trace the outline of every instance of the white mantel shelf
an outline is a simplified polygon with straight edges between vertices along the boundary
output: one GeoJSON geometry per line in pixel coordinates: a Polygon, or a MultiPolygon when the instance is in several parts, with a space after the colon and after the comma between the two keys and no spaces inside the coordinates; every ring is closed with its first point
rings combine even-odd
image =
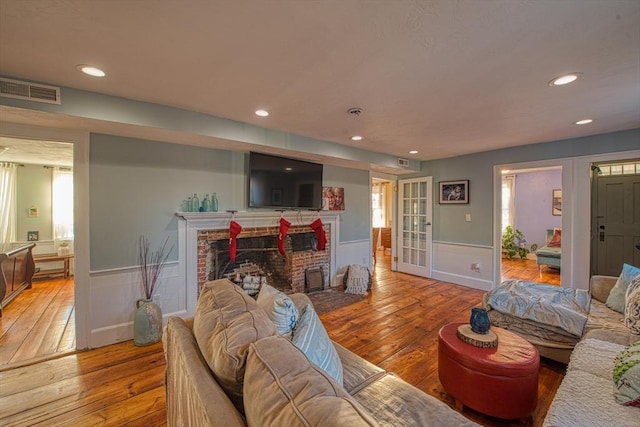
{"type": "Polygon", "coordinates": [[[304,218],[304,219],[320,217],[321,218],[335,218],[345,211],[308,210],[304,211],[300,210],[286,210],[282,212],[278,211],[238,211],[234,212],[230,211],[218,212],[176,212],[175,215],[188,221],[207,221],[224,219],[229,220],[233,218],[238,221],[247,219],[252,220],[257,219],[261,220],[274,218],[278,219],[282,216],[286,218],[304,218]]]}

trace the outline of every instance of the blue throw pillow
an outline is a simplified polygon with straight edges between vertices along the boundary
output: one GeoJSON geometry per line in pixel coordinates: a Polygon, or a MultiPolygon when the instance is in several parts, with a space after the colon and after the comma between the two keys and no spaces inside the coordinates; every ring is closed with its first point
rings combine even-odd
{"type": "Polygon", "coordinates": [[[324,371],[342,385],[343,383],[343,367],[339,356],[321,321],[313,308],[310,304],[306,304],[302,309],[300,318],[293,332],[292,340],[293,344],[301,350],[307,357],[312,362],[324,371]]]}
{"type": "Polygon", "coordinates": [[[279,335],[285,335],[290,333],[298,320],[298,311],[293,301],[284,293],[267,284],[263,284],[256,300],[259,306],[265,311],[276,327],[279,335]]]}
{"type": "Polygon", "coordinates": [[[620,313],[624,314],[625,310],[625,297],[628,286],[636,277],[640,276],[640,269],[631,265],[625,264],[624,263],[622,271],[616,283],[612,289],[606,301],[606,306],[620,313]]]}

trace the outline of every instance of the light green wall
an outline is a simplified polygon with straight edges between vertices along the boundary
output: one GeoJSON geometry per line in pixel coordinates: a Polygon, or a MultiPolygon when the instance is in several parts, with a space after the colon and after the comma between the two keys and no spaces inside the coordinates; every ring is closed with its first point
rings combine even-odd
{"type": "MultiPolygon", "coordinates": [[[[157,247],[168,235],[174,248],[168,260],[177,260],[177,219],[175,215],[183,199],[194,192],[201,196],[206,193],[216,192],[219,200],[219,211],[232,210],[246,210],[246,157],[244,153],[97,134],[92,134],[90,144],[90,246],[91,252],[90,269],[94,271],[129,266],[137,264],[136,248],[138,238],[142,233],[150,239],[152,248],[157,247]]],[[[325,185],[345,187],[347,210],[341,217],[341,242],[369,238],[370,217],[369,208],[369,175],[367,171],[337,167],[325,166],[324,173],[325,185]]]]}
{"type": "Polygon", "coordinates": [[[324,165],[324,173],[323,186],[343,187],[345,194],[345,212],[340,215],[340,241],[344,242],[358,240],[369,239],[371,231],[371,217],[370,208],[371,204],[369,171],[350,169],[341,167],[324,165]]]}
{"type": "Polygon", "coordinates": [[[434,186],[434,197],[437,201],[439,181],[470,179],[470,203],[466,205],[444,205],[434,203],[433,240],[493,246],[493,178],[493,166],[498,165],[609,153],[640,149],[640,128],[626,131],[530,145],[426,162],[422,163],[422,176],[433,176],[434,186]],[[464,218],[467,213],[472,214],[472,222],[465,222],[464,218]]]}
{"type": "Polygon", "coordinates": [[[52,223],[52,169],[45,168],[41,165],[35,165],[27,164],[17,169],[17,213],[16,230],[17,234],[16,239],[19,241],[27,241],[27,231],[39,231],[39,240],[53,240],[52,223]],[[31,206],[38,207],[38,217],[29,217],[28,213],[31,206]]]}

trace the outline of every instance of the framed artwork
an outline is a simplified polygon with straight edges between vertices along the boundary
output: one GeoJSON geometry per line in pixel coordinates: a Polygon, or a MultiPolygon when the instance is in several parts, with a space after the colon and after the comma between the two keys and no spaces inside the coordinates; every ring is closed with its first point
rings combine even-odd
{"type": "Polygon", "coordinates": [[[322,210],[326,210],[345,211],[345,195],[343,187],[323,187],[322,199],[322,210]]]}
{"type": "Polygon", "coordinates": [[[271,191],[271,204],[274,206],[278,206],[282,205],[283,188],[272,188],[271,191]]]}
{"type": "Polygon", "coordinates": [[[560,189],[556,189],[552,190],[552,215],[555,216],[561,216],[562,212],[562,190],[560,189]]]}
{"type": "Polygon", "coordinates": [[[439,204],[469,204],[469,180],[460,180],[456,181],[439,181],[439,204]]]}
{"type": "Polygon", "coordinates": [[[38,217],[39,213],[38,212],[38,208],[34,206],[31,206],[28,210],[28,216],[31,217],[38,217]]]}
{"type": "Polygon", "coordinates": [[[39,231],[28,231],[27,234],[27,240],[30,241],[38,241],[39,239],[39,231]]]}

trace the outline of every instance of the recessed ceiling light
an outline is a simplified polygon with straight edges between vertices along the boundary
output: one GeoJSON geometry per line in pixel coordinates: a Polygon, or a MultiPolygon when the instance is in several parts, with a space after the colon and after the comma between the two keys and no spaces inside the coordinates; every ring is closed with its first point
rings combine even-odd
{"type": "Polygon", "coordinates": [[[102,70],[98,68],[89,65],[83,64],[79,64],[76,68],[80,71],[88,75],[95,77],[102,77],[106,76],[106,73],[102,70]]]}
{"type": "Polygon", "coordinates": [[[594,121],[591,119],[582,119],[584,120],[580,120],[575,123],[576,125],[580,125],[592,123],[594,121]]]}
{"type": "Polygon", "coordinates": [[[351,137],[351,140],[355,141],[359,141],[363,139],[363,137],[358,135],[355,135],[351,137]]]}
{"type": "Polygon", "coordinates": [[[419,152],[416,150],[413,150],[409,151],[409,154],[416,154],[419,152]]]}
{"type": "Polygon", "coordinates": [[[573,82],[578,79],[581,75],[581,73],[571,73],[560,76],[553,79],[549,82],[550,87],[551,86],[559,86],[568,84],[573,82]]]}
{"type": "Polygon", "coordinates": [[[255,111],[255,114],[261,117],[267,117],[269,114],[269,112],[265,110],[260,109],[255,111]]]}

